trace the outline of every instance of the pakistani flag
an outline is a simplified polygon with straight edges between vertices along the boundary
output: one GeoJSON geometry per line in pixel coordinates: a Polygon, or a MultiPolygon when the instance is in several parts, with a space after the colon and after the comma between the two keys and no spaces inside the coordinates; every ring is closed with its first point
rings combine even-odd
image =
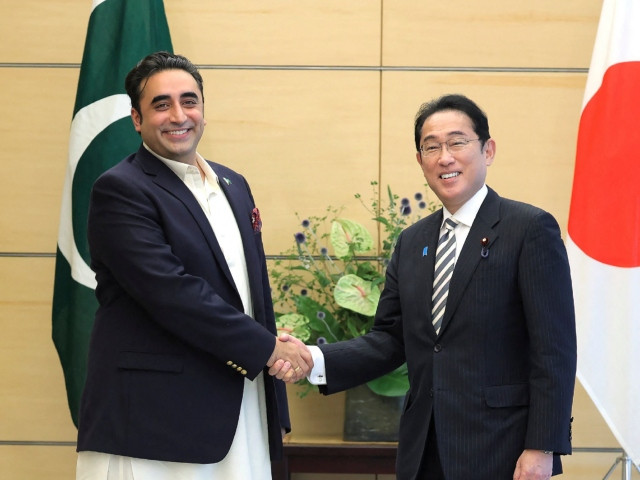
{"type": "Polygon", "coordinates": [[[90,191],[94,182],[100,174],[137,149],[141,141],[132,124],[130,117],[131,104],[124,88],[125,75],[147,54],[161,50],[172,51],[170,35],[162,0],[93,0],[80,74],[70,134],[68,163],[63,194],[56,260],[52,318],[52,334],[63,368],[71,416],[76,426],[80,399],[86,376],[86,362],[89,339],[97,304],[94,293],[96,282],[90,264],[86,232],[90,191]]]}

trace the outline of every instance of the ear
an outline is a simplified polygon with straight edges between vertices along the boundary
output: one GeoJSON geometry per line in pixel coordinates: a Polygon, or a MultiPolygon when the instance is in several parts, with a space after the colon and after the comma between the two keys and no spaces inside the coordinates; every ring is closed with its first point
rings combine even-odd
{"type": "Polygon", "coordinates": [[[142,120],[140,115],[138,111],[134,108],[132,108],[131,111],[131,116],[134,126],[135,129],[139,134],[141,130],[141,124],[142,120]]]}
{"type": "Polygon", "coordinates": [[[484,149],[485,162],[487,166],[490,166],[493,162],[496,152],[496,146],[495,142],[491,137],[485,142],[484,149]]]}
{"type": "Polygon", "coordinates": [[[418,151],[416,154],[416,158],[419,165],[422,166],[422,160],[421,153],[418,151]]]}

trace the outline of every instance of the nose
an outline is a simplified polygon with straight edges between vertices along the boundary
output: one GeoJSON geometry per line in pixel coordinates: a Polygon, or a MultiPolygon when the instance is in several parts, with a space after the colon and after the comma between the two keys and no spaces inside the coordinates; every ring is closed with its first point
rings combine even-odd
{"type": "Polygon", "coordinates": [[[438,162],[438,163],[443,164],[447,164],[451,163],[454,159],[454,158],[448,147],[446,143],[442,143],[444,144],[441,144],[441,149],[439,153],[438,162]]]}
{"type": "Polygon", "coordinates": [[[183,123],[187,117],[181,105],[177,104],[171,107],[170,114],[170,121],[174,123],[183,123]]]}

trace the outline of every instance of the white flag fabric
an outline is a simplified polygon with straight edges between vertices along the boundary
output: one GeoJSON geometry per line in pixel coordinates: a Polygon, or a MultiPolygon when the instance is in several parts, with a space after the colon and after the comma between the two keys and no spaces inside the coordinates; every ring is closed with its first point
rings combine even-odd
{"type": "Polygon", "coordinates": [[[574,177],[568,228],[567,246],[573,279],[578,340],[578,377],[620,444],[636,466],[640,464],[640,27],[640,0],[604,0],[580,118],[574,177]]]}

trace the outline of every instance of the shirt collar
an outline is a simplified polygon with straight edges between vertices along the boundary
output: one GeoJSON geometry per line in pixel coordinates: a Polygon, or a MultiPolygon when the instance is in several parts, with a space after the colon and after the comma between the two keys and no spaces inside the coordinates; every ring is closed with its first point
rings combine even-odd
{"type": "MultiPolygon", "coordinates": [[[[147,145],[143,141],[143,146],[153,155],[165,164],[169,168],[184,182],[190,168],[196,168],[195,166],[163,157],[155,152],[147,145]]],[[[196,161],[204,173],[207,180],[212,186],[219,186],[219,180],[217,175],[206,161],[200,154],[196,152],[196,161]]]]}
{"type": "Polygon", "coordinates": [[[451,214],[443,205],[443,224],[448,218],[452,217],[460,223],[470,228],[488,192],[489,191],[485,183],[470,199],[457,210],[455,214],[451,214]]]}

